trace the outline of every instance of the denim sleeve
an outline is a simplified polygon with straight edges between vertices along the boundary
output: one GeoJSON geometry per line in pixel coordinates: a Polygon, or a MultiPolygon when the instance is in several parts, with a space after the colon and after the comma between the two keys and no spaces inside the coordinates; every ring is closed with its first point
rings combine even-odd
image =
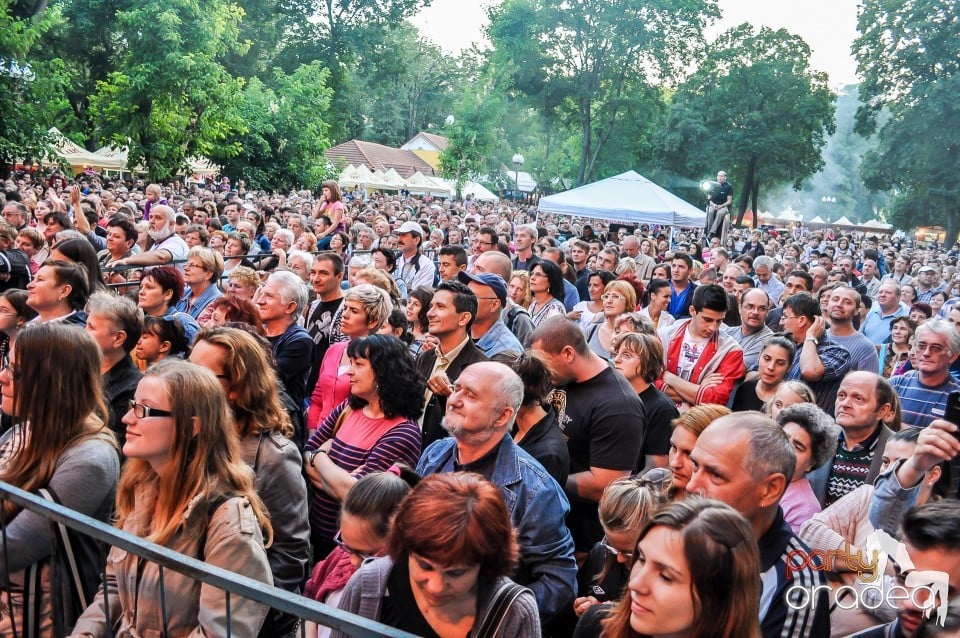
{"type": "MultiPolygon", "coordinates": [[[[576,564],[574,556],[574,542],[565,521],[569,508],[569,503],[559,486],[548,476],[535,487],[525,487],[532,490],[526,503],[526,510],[518,525],[518,539],[522,550],[521,569],[530,580],[525,584],[534,592],[541,617],[547,620],[572,604],[576,591],[576,564]]],[[[527,480],[534,477],[524,477],[524,482],[529,484],[527,480]]]]}
{"type": "Polygon", "coordinates": [[[895,538],[899,538],[899,528],[905,514],[916,502],[919,491],[920,485],[908,488],[902,487],[895,473],[905,460],[901,460],[877,477],[874,487],[874,494],[869,511],[869,519],[875,529],[881,529],[895,538]]]}

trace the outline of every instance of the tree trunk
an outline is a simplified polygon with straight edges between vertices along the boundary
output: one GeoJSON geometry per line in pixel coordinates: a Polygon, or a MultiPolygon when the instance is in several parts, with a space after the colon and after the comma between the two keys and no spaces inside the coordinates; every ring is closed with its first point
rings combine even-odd
{"type": "Polygon", "coordinates": [[[958,239],[958,234],[960,234],[960,210],[954,209],[946,214],[946,236],[944,246],[949,247],[958,239]]]}
{"type": "Polygon", "coordinates": [[[756,154],[750,158],[742,189],[738,206],[738,212],[736,222],[737,227],[741,225],[748,205],[750,195],[753,189],[753,182],[755,178],[757,159],[756,154]]]}
{"type": "Polygon", "coordinates": [[[582,119],[582,123],[583,137],[581,147],[581,156],[579,164],[577,187],[585,184],[590,153],[592,142],[592,124],[591,117],[589,110],[585,110],[582,119]]]}
{"type": "Polygon", "coordinates": [[[754,213],[753,222],[753,228],[757,229],[759,225],[758,195],[759,189],[759,179],[755,177],[751,194],[752,204],[752,208],[754,213]]]}

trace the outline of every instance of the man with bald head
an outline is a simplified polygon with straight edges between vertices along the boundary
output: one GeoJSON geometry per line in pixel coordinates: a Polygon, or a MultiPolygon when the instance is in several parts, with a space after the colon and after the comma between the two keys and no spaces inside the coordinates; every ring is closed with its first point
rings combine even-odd
{"type": "Polygon", "coordinates": [[[645,282],[649,281],[656,263],[654,259],[648,255],[640,253],[640,239],[634,235],[626,235],[621,242],[621,257],[631,257],[636,262],[637,268],[636,270],[637,278],[645,282]]]}
{"type": "Polygon", "coordinates": [[[448,398],[442,425],[450,435],[426,447],[416,470],[422,476],[442,472],[473,472],[481,474],[501,490],[521,547],[521,560],[514,580],[534,591],[542,620],[547,621],[571,605],[576,591],[576,569],[573,540],[565,522],[570,504],[559,486],[535,459],[516,445],[508,432],[513,425],[523,397],[523,383],[519,376],[503,363],[479,362],[467,366],[459,375],[448,398]]]}
{"type": "MultiPolygon", "coordinates": [[[[516,304],[508,297],[506,301],[506,309],[503,315],[503,321],[509,329],[525,348],[530,347],[534,326],[527,310],[516,304]]],[[[512,273],[512,264],[510,258],[498,251],[488,251],[477,256],[469,270],[470,274],[492,273],[498,275],[509,285],[512,273]]]]}
{"type": "Polygon", "coordinates": [[[686,488],[687,492],[719,500],[731,506],[747,519],[751,526],[760,549],[762,590],[760,604],[761,631],[764,638],[784,637],[797,638],[829,635],[829,609],[827,591],[822,571],[813,569],[810,559],[797,564],[795,557],[790,563],[790,577],[787,576],[788,559],[799,555],[809,558],[810,549],[790,530],[779,504],[795,470],[796,456],[793,446],[781,427],[763,413],[747,411],[728,415],[713,421],[698,438],[690,456],[694,464],[694,471],[686,488]],[[803,589],[810,604],[792,598],[798,591],[797,587],[803,589]],[[809,601],[811,588],[817,586],[816,605],[809,601]]]}

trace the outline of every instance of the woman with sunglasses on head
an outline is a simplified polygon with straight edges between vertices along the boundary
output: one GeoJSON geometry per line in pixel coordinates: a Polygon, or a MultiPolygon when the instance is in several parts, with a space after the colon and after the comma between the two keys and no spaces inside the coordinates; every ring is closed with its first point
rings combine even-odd
{"type": "Polygon", "coordinates": [[[603,304],[603,323],[594,323],[586,331],[587,342],[591,350],[605,360],[611,359],[614,353],[614,335],[616,318],[624,313],[631,312],[635,309],[637,302],[636,292],[633,286],[627,281],[618,279],[607,284],[601,297],[603,304]]]}
{"type": "Polygon", "coordinates": [[[613,607],[605,605],[589,612],[592,607],[605,603],[619,600],[626,588],[634,553],[636,540],[641,530],[666,500],[660,486],[653,481],[636,476],[614,480],[604,489],[598,511],[601,525],[604,531],[604,539],[595,545],[578,571],[578,595],[573,605],[574,614],[581,619],[574,635],[578,637],[598,636],[600,632],[599,622],[613,607]]]}
{"type": "MultiPolygon", "coordinates": [[[[254,490],[253,474],[241,458],[237,433],[220,383],[211,371],[184,361],[168,359],[147,371],[123,420],[128,428],[123,452],[127,458],[117,495],[117,526],[124,531],[215,566],[271,585],[272,579],[265,546],[272,540],[272,528],[264,505],[254,490]]],[[[267,606],[236,596],[229,596],[221,589],[144,560],[115,546],[106,557],[106,581],[73,629],[73,636],[151,636],[226,635],[228,622],[232,636],[253,638],[258,634],[268,611],[267,606]],[[107,625],[107,611],[113,625],[107,625]]]]}
{"type": "Polygon", "coordinates": [[[564,296],[563,275],[559,266],[548,260],[538,261],[530,270],[530,288],[533,300],[528,310],[535,327],[540,325],[543,320],[554,315],[566,315],[566,310],[563,302],[564,296]]]}
{"type": "MultiPolygon", "coordinates": [[[[388,471],[369,474],[357,481],[345,497],[340,514],[340,530],[336,538],[337,546],[330,555],[315,566],[305,588],[304,595],[310,598],[334,607],[338,604],[348,581],[366,559],[381,555],[385,547],[394,516],[402,500],[419,480],[415,472],[408,469],[392,468],[388,471]]],[[[307,638],[328,638],[332,629],[307,622],[306,633],[307,638]]]]}
{"type": "MultiPolygon", "coordinates": [[[[108,523],[111,517],[120,470],[116,439],[100,416],[109,413],[102,391],[100,348],[89,334],[76,327],[56,322],[28,326],[19,334],[0,373],[3,412],[13,420],[13,426],[0,437],[0,480],[33,493],[47,489],[45,496],[80,513],[108,523]]],[[[96,542],[88,537],[70,535],[76,567],[73,574],[82,584],[81,589],[62,588],[53,593],[52,573],[69,574],[65,550],[47,519],[5,500],[0,521],[5,526],[0,541],[0,572],[8,579],[0,619],[0,635],[23,634],[26,622],[31,616],[38,635],[64,635],[92,597],[100,580],[100,554],[96,542]],[[27,605],[26,592],[33,592],[33,604],[27,605]],[[57,545],[56,563],[52,565],[52,548],[57,545]],[[54,615],[53,608],[63,610],[63,616],[54,615]]]]}

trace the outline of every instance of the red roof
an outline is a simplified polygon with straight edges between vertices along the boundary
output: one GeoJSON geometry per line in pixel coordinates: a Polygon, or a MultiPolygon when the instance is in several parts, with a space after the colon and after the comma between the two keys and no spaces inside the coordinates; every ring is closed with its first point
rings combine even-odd
{"type": "Polygon", "coordinates": [[[372,172],[381,169],[385,170],[393,168],[404,178],[408,178],[418,171],[426,175],[433,175],[434,171],[432,167],[412,151],[397,149],[374,143],[357,140],[351,140],[326,150],[325,155],[331,161],[340,161],[357,166],[364,163],[372,172]]]}
{"type": "Polygon", "coordinates": [[[421,135],[436,146],[441,152],[446,149],[448,142],[447,138],[442,136],[430,133],[424,132],[419,132],[418,135],[421,135]]]}

